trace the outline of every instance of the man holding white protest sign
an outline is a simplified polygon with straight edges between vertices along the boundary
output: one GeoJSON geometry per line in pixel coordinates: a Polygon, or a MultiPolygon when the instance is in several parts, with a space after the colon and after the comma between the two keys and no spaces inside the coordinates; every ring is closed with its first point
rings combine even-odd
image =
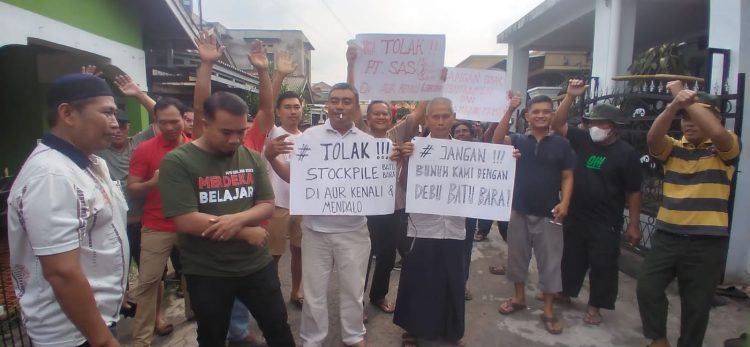
{"type": "Polygon", "coordinates": [[[454,170],[445,165],[431,165],[422,162],[431,155],[436,159],[478,164],[487,161],[496,167],[504,160],[512,163],[513,150],[499,146],[488,150],[485,145],[472,143],[450,141],[450,130],[456,118],[450,100],[442,97],[433,99],[426,107],[426,124],[431,134],[426,138],[420,139],[414,147],[421,147],[413,157],[410,152],[404,154],[405,159],[411,158],[408,165],[410,178],[407,183],[407,212],[411,212],[408,235],[414,238],[409,252],[403,262],[394,322],[406,330],[403,339],[403,346],[416,346],[418,338],[447,341],[455,343],[462,339],[465,327],[465,303],[463,294],[465,282],[464,250],[465,244],[464,216],[488,217],[487,211],[482,208],[483,203],[495,205],[493,218],[501,214],[499,207],[510,204],[514,168],[512,164],[507,168],[470,168],[469,172],[460,170],[458,174],[469,180],[481,177],[510,181],[504,189],[496,184],[489,188],[493,193],[469,192],[476,187],[454,187],[453,191],[442,190],[447,176],[454,170]],[[472,197],[476,200],[473,208],[469,207],[472,197]],[[449,206],[452,201],[459,204],[449,206]],[[437,148],[433,143],[442,145],[437,148]],[[434,271],[437,267],[442,271],[434,271]]]}
{"type": "Polygon", "coordinates": [[[332,86],[326,106],[329,118],[326,123],[309,129],[295,141],[291,165],[282,162],[275,156],[289,151],[291,144],[282,137],[272,140],[266,148],[266,156],[278,175],[291,183],[290,213],[303,215],[302,226],[303,232],[302,249],[303,273],[306,295],[301,322],[300,335],[305,346],[321,346],[328,333],[328,311],[327,292],[330,276],[335,267],[339,281],[342,340],[348,346],[364,346],[363,299],[365,276],[370,246],[370,241],[365,214],[388,214],[394,210],[395,166],[390,159],[390,141],[376,139],[353,126],[352,115],[359,110],[359,97],[355,88],[344,82],[332,86]],[[382,162],[378,166],[356,164],[366,159],[382,162]],[[362,185],[363,181],[372,183],[362,185]],[[346,182],[348,187],[340,186],[346,182]]]}
{"type": "Polygon", "coordinates": [[[526,118],[531,130],[525,134],[514,134],[508,137],[510,115],[506,113],[500,121],[493,137],[493,143],[511,144],[521,152],[521,158],[518,162],[518,173],[515,177],[515,185],[508,237],[508,263],[507,278],[515,284],[515,296],[500,305],[498,311],[502,314],[507,315],[526,308],[525,299],[525,287],[532,251],[536,258],[539,271],[539,287],[543,294],[544,311],[540,318],[550,334],[561,334],[562,328],[554,314],[553,301],[555,294],[562,290],[561,270],[560,266],[563,248],[562,222],[567,213],[572,192],[575,157],[569,143],[564,138],[550,133],[549,128],[552,115],[552,99],[543,95],[530,99],[526,118]]]}

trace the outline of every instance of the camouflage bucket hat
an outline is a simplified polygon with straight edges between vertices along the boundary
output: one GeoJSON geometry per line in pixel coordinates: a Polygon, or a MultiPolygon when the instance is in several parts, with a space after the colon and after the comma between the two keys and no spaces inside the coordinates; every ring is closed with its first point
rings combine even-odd
{"type": "Polygon", "coordinates": [[[606,120],[611,121],[617,124],[624,124],[624,119],[622,113],[619,108],[608,104],[600,104],[593,107],[592,111],[582,116],[582,118],[590,121],[597,120],[606,120]]]}

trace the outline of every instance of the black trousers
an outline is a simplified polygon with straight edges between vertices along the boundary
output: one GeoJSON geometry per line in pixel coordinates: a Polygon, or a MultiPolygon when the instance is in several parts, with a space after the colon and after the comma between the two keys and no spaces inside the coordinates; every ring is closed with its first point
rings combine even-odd
{"type": "Polygon", "coordinates": [[[442,339],[452,342],[458,341],[463,337],[465,328],[465,302],[464,295],[465,275],[464,256],[465,240],[417,238],[412,249],[403,261],[393,322],[413,335],[421,338],[433,340],[442,339]]]}
{"type": "Polygon", "coordinates": [[[189,275],[185,274],[192,308],[196,315],[197,325],[197,339],[200,347],[222,347],[226,346],[226,340],[234,299],[240,300],[249,310],[257,322],[270,347],[296,346],[287,319],[287,312],[280,288],[280,283],[273,263],[269,263],[266,267],[252,274],[242,277],[224,277],[189,275]]]}
{"type": "Polygon", "coordinates": [[[698,347],[702,346],[709,319],[711,304],[715,289],[720,282],[725,266],[729,241],[729,237],[693,236],[679,235],[657,230],[651,238],[651,248],[645,257],[638,280],[637,289],[637,296],[642,323],[644,336],[650,339],[659,339],[667,336],[667,319],[669,302],[665,293],[666,288],[676,277],[679,288],[681,309],[680,336],[676,347],[698,347]]]}
{"type": "Polygon", "coordinates": [[[371,253],[376,255],[376,260],[369,294],[370,302],[376,303],[385,298],[389,291],[390,275],[395,263],[396,252],[400,242],[404,237],[400,231],[400,226],[405,218],[404,210],[399,210],[390,215],[367,216],[367,223],[370,235],[372,247],[371,253]]]}
{"type": "Polygon", "coordinates": [[[590,295],[588,304],[597,308],[614,309],[618,291],[618,277],[619,273],[618,260],[620,253],[620,233],[611,226],[580,221],[573,218],[567,217],[563,226],[564,240],[563,254],[561,266],[562,274],[563,293],[570,297],[577,297],[583,284],[587,272],[589,272],[590,295]]]}
{"type": "Polygon", "coordinates": [[[135,262],[138,268],[140,264],[140,255],[141,235],[142,223],[130,223],[132,224],[127,224],[126,229],[129,245],[129,250],[132,258],[135,262]]]}

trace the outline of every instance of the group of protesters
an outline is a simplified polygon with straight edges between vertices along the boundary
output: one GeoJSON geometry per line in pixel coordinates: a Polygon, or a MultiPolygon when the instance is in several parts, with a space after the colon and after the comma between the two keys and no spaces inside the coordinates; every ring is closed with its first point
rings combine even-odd
{"type": "MultiPolygon", "coordinates": [[[[525,133],[509,133],[512,118],[521,104],[520,95],[509,93],[507,111],[490,127],[456,119],[450,99],[440,98],[419,102],[412,112],[398,121],[388,101],[371,101],[364,116],[354,81],[355,47],[347,51],[348,81],[333,85],[328,96],[326,123],[301,131],[304,101],[296,92],[279,93],[285,77],[297,69],[289,54],[278,53],[272,80],[265,46],[257,40],[251,44],[249,58],[259,78],[258,112],[250,117],[247,102],[230,92],[211,92],[211,73],[224,50],[212,33],[202,32],[196,41],[200,59],[192,109],[173,98],[152,99],[126,75],[111,81],[123,95],[137,99],[150,113],[153,124],[130,138],[128,116],[115,105],[113,89],[89,67],[51,82],[47,98],[49,128],[18,173],[9,196],[9,237],[14,283],[29,337],[37,346],[118,346],[117,325],[120,315],[134,316],[133,346],[149,346],[155,334],[169,334],[173,328],[162,312],[163,283],[170,255],[181,280],[186,319],[196,321],[199,346],[225,346],[227,341],[286,347],[296,345],[279,279],[279,260],[289,246],[292,281],[289,302],[301,311],[299,338],[304,346],[322,346],[329,332],[329,282],[336,271],[342,342],[348,346],[366,346],[364,296],[370,262],[375,259],[368,301],[384,313],[393,313],[393,322],[403,329],[402,346],[417,346],[422,340],[440,340],[462,346],[465,329],[465,301],[473,298],[467,283],[473,242],[485,240],[494,221],[405,212],[408,163],[417,136],[458,141],[480,141],[513,146],[516,170],[510,220],[497,224],[508,245],[506,265],[490,267],[491,274],[505,275],[514,286],[514,294],[497,308],[502,316],[527,310],[526,285],[532,253],[538,265],[542,327],[552,335],[564,332],[554,304],[577,298],[588,273],[590,292],[583,322],[596,327],[604,320],[601,309],[614,310],[618,291],[618,261],[623,224],[625,239],[636,245],[640,239],[640,160],[634,148],[621,139],[622,110],[608,104],[598,104],[583,116],[582,126],[569,126],[568,114],[575,99],[584,95],[587,87],[583,80],[571,80],[557,110],[548,96],[533,97],[520,111],[529,127],[525,133]],[[387,137],[393,144],[390,158],[398,165],[394,213],[376,216],[290,215],[290,156],[295,140],[337,141],[387,137]],[[401,270],[395,303],[386,299],[398,252],[401,270]],[[138,268],[137,285],[127,288],[132,258],[138,268]],[[264,337],[250,334],[249,320],[255,319],[264,337]]],[[[657,228],[638,280],[637,295],[645,336],[653,347],[668,346],[666,287],[677,277],[682,303],[679,346],[702,346],[714,289],[720,280],[728,244],[728,198],[740,147],[737,136],[723,127],[717,97],[685,88],[676,80],[666,85],[674,97],[648,130],[648,151],[664,166],[664,198],[657,217],[657,228]],[[667,135],[673,121],[679,118],[684,136],[678,140],[667,135]]]]}

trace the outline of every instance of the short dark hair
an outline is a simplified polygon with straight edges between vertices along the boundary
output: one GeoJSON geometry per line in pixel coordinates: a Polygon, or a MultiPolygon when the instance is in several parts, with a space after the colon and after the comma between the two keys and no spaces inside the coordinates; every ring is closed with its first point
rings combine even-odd
{"type": "Polygon", "coordinates": [[[216,111],[223,110],[235,116],[246,117],[249,112],[248,106],[244,100],[237,95],[227,92],[220,91],[213,94],[204,101],[204,114],[206,119],[211,120],[215,119],[216,111]]]}
{"type": "MultiPolygon", "coordinates": [[[[58,110],[59,104],[54,107],[50,107],[48,110],[48,115],[47,119],[49,128],[53,128],[57,124],[58,116],[58,110]]],[[[94,97],[90,98],[72,101],[68,103],[71,107],[78,111],[82,110],[90,103],[94,101],[94,97]]]]}
{"type": "Polygon", "coordinates": [[[283,101],[287,99],[295,98],[296,99],[302,104],[303,101],[302,98],[297,92],[293,91],[285,91],[278,96],[276,102],[276,109],[280,108],[283,101]]]}
{"type": "Polygon", "coordinates": [[[183,112],[181,113],[185,114],[183,113],[193,112],[194,114],[194,109],[192,107],[185,105],[183,107],[183,112]]]}
{"type": "Polygon", "coordinates": [[[157,113],[166,109],[173,106],[179,110],[180,115],[184,115],[185,107],[183,103],[177,99],[172,97],[160,97],[154,106],[154,117],[158,119],[157,113]]]}
{"type": "Polygon", "coordinates": [[[331,87],[329,94],[329,98],[331,97],[330,96],[334,90],[348,90],[354,93],[356,103],[359,103],[359,94],[356,88],[348,83],[342,82],[341,83],[337,83],[331,87]]]}
{"type": "Polygon", "coordinates": [[[532,98],[531,98],[527,104],[527,108],[530,108],[532,104],[543,103],[548,103],[552,106],[554,105],[552,100],[549,96],[545,95],[538,95],[532,98]]]}
{"type": "Polygon", "coordinates": [[[451,128],[450,131],[451,136],[454,136],[456,128],[460,126],[466,126],[469,130],[471,137],[475,136],[473,127],[471,123],[467,121],[457,121],[451,128]]]}
{"type": "Polygon", "coordinates": [[[375,104],[383,104],[388,108],[388,112],[391,113],[390,106],[386,101],[380,100],[373,100],[368,104],[366,112],[368,114],[371,112],[372,108],[375,104]]]}

